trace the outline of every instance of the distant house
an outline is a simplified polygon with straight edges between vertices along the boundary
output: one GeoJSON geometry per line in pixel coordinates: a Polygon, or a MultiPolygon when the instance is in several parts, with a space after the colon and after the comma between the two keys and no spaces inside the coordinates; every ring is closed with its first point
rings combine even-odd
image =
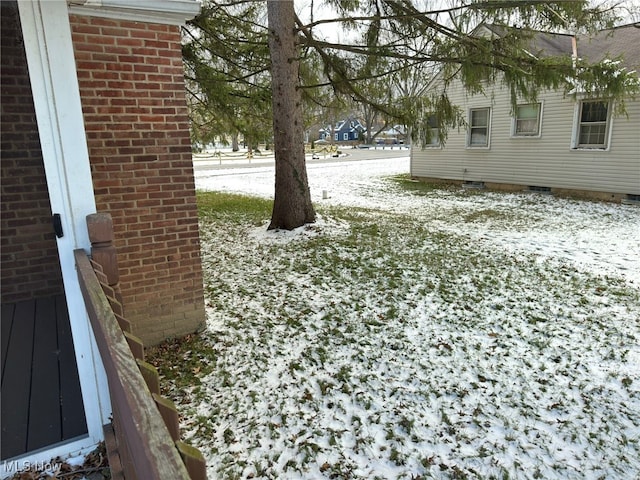
{"type": "MultiPolygon", "coordinates": [[[[578,91],[567,95],[559,91],[541,91],[536,103],[521,102],[513,112],[509,92],[500,84],[487,86],[485,94],[468,95],[458,82],[447,89],[450,100],[466,113],[467,129],[450,130],[445,146],[439,144],[436,117],[431,118],[431,143],[423,148],[414,148],[411,155],[411,173],[416,179],[449,180],[480,186],[580,194],[616,201],[635,200],[640,193],[640,99],[626,99],[627,115],[616,115],[609,98],[587,98],[578,91]]],[[[640,71],[640,23],[603,31],[592,37],[539,33],[533,39],[537,50],[551,54],[577,55],[592,61],[624,56],[623,66],[631,71],[640,71]]],[[[500,35],[500,31],[483,25],[483,35],[500,35]]],[[[437,78],[431,88],[436,92],[441,88],[437,78]]]]}
{"type": "Polygon", "coordinates": [[[1,112],[2,159],[1,276],[2,324],[1,479],[18,469],[59,456],[80,455],[92,450],[104,437],[103,426],[110,423],[111,407],[104,369],[80,289],[74,251],[91,249],[85,217],[98,211],[112,214],[120,268],[119,283],[126,315],[136,335],[151,344],[200,329],[205,319],[196,199],[181,50],[181,26],[201,10],[198,0],[159,0],[147,3],[134,0],[36,0],[0,2],[2,27],[1,112]]]}
{"type": "Polygon", "coordinates": [[[347,142],[352,143],[361,141],[365,138],[363,134],[366,130],[359,120],[351,118],[339,121],[334,127],[330,125],[320,129],[319,134],[319,140],[325,140],[332,143],[340,143],[347,142]]]}
{"type": "Polygon", "coordinates": [[[406,135],[406,130],[405,126],[401,125],[395,125],[383,131],[378,135],[376,137],[376,143],[385,144],[400,144],[405,143],[406,135]]]}

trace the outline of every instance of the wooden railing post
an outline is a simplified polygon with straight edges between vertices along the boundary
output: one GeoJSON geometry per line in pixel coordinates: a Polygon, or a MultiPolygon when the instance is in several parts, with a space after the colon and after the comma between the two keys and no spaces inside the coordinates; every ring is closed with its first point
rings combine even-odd
{"type": "Polygon", "coordinates": [[[151,395],[125,337],[88,259],[84,250],[74,250],[80,286],[96,341],[107,377],[113,412],[115,434],[126,479],[153,480],[187,480],[189,475],[184,463],[151,395]]]}
{"type": "Polygon", "coordinates": [[[99,265],[101,273],[105,276],[106,284],[111,290],[107,289],[105,293],[113,305],[115,300],[114,312],[124,317],[122,296],[119,285],[119,275],[117,255],[117,251],[113,243],[114,236],[112,216],[108,213],[96,213],[87,215],[86,220],[89,238],[91,245],[91,255],[92,261],[99,265]]]}
{"type": "Polygon", "coordinates": [[[113,428],[111,432],[120,455],[118,460],[122,473],[127,480],[165,478],[158,476],[159,472],[169,474],[169,470],[177,468],[171,475],[172,479],[206,480],[206,461],[199,450],[180,441],[179,417],[175,406],[172,401],[160,395],[159,376],[155,368],[144,361],[144,346],[141,340],[131,333],[131,323],[125,318],[122,297],[119,286],[119,276],[116,250],[113,244],[113,226],[111,216],[105,213],[87,215],[87,224],[91,245],[91,260],[87,259],[82,250],[75,251],[78,273],[85,302],[107,374],[113,409],[113,428]],[[166,447],[166,440],[172,441],[181,463],[178,467],[171,456],[157,458],[148,450],[155,442],[166,447]],[[157,414],[162,418],[168,439],[161,439],[157,425],[146,432],[139,431],[141,425],[150,426],[153,419],[148,406],[149,399],[155,405],[157,414]],[[101,289],[106,306],[99,301],[97,289],[101,289]],[[138,372],[132,372],[131,361],[137,365],[138,372]],[[95,274],[92,280],[89,270],[95,274]],[[121,382],[127,378],[126,386],[121,382]],[[127,345],[128,353],[122,348],[127,345]]]}
{"type": "Polygon", "coordinates": [[[176,446],[188,472],[191,480],[207,480],[206,467],[206,462],[201,452],[197,449],[181,441],[176,442],[176,446]]]}
{"type": "Polygon", "coordinates": [[[119,275],[117,263],[117,254],[116,249],[113,245],[113,223],[111,215],[107,213],[96,213],[87,215],[86,219],[89,237],[91,244],[91,256],[93,260],[102,266],[102,271],[107,277],[107,283],[111,286],[117,285],[119,281],[119,275]]]}

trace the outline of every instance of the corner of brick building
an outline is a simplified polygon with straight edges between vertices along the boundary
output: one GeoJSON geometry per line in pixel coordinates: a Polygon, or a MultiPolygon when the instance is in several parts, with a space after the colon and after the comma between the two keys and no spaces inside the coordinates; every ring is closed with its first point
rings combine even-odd
{"type": "Polygon", "coordinates": [[[205,319],[203,285],[197,210],[181,50],[181,32],[178,26],[71,15],[70,19],[97,210],[111,214],[114,227],[114,244],[117,248],[121,290],[127,319],[132,323],[135,333],[149,346],[168,338],[180,336],[202,329],[205,319]]]}

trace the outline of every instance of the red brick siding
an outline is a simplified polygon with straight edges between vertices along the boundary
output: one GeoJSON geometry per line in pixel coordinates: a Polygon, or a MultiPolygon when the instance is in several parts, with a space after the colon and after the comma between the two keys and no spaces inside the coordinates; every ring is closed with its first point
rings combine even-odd
{"type": "Polygon", "coordinates": [[[186,107],[179,27],[72,15],[71,24],[93,180],[98,211],[110,212],[114,221],[115,244],[118,250],[121,285],[127,318],[134,324],[135,332],[148,344],[196,330],[204,322],[204,307],[198,224],[188,119],[186,107]]]}
{"type": "Polygon", "coordinates": [[[24,48],[16,2],[1,2],[1,46],[0,119],[1,161],[0,238],[1,302],[6,303],[57,294],[63,292],[62,279],[55,238],[51,221],[51,210],[24,48]]]}

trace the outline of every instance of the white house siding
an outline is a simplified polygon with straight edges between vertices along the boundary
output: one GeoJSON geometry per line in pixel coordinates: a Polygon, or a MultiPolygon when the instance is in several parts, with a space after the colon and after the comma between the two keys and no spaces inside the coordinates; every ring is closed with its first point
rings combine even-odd
{"type": "Polygon", "coordinates": [[[567,189],[640,195],[640,99],[626,101],[627,115],[613,117],[611,123],[611,136],[608,150],[571,149],[571,143],[574,130],[575,96],[554,92],[542,92],[539,97],[543,105],[540,136],[533,138],[512,138],[511,133],[511,107],[508,92],[499,85],[487,90],[485,95],[468,96],[459,85],[448,90],[451,101],[462,108],[467,119],[470,108],[491,107],[490,147],[484,149],[467,147],[467,131],[463,128],[450,130],[446,144],[443,148],[426,148],[414,147],[411,159],[411,176],[452,180],[548,187],[556,189],[567,189]]]}

